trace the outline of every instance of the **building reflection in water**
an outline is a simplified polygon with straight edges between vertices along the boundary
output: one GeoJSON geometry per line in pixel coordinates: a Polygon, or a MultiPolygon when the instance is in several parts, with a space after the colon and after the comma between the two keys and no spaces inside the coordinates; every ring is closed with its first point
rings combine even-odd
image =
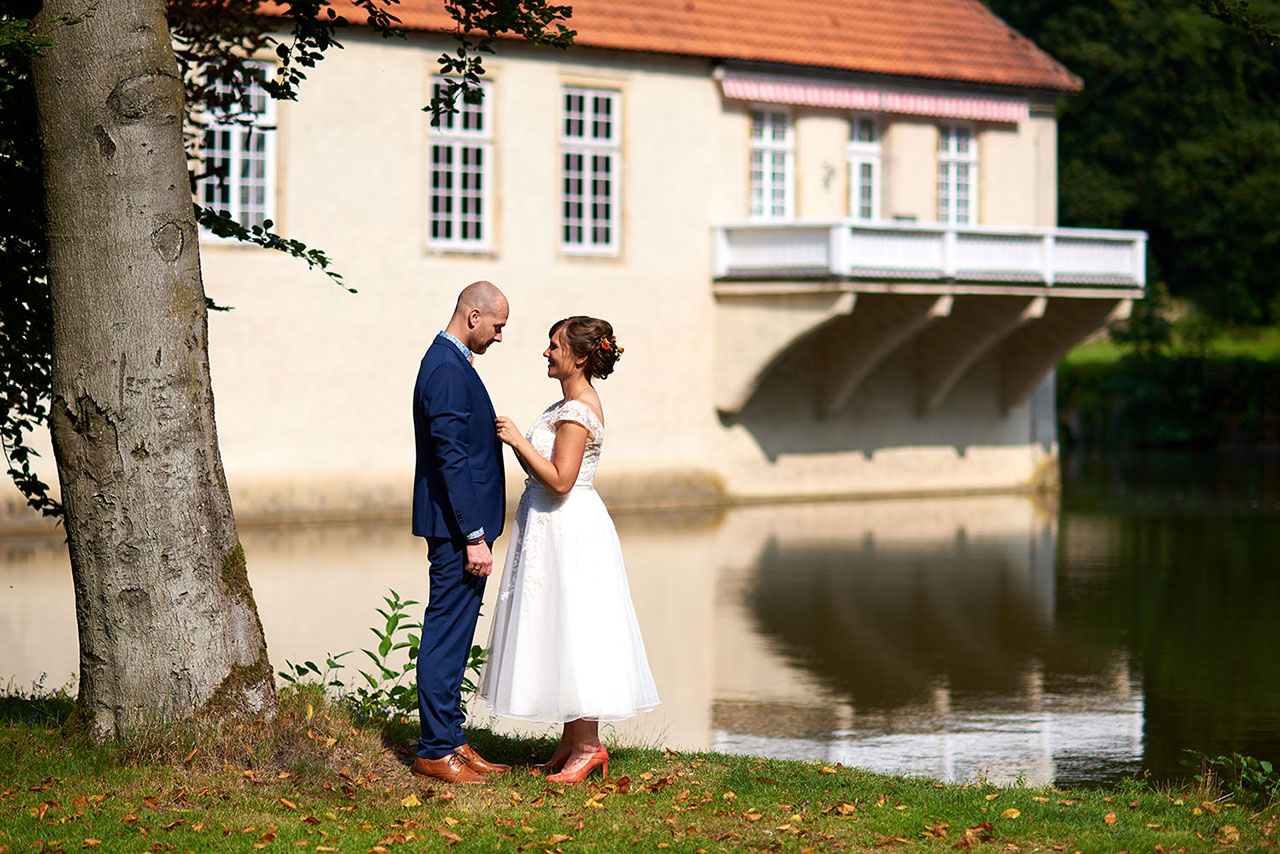
{"type": "Polygon", "coordinates": [[[813,759],[956,781],[982,776],[995,782],[1065,783],[1139,769],[1142,757],[1143,703],[1123,653],[1079,650],[1055,628],[1055,520],[1027,497],[986,497],[755,509],[734,514],[727,539],[741,547],[720,573],[715,696],[711,745],[715,750],[813,759]]]}
{"type": "MultiPolygon", "coordinates": [[[[946,779],[1069,783],[1138,769],[1142,760],[1143,700],[1125,656],[1115,648],[1089,649],[1054,625],[1056,520],[1029,498],[1006,496],[744,507],[716,512],[617,515],[637,612],[664,705],[614,728],[623,742],[818,760],[946,779]]],[[[325,653],[374,646],[375,609],[390,588],[407,598],[426,599],[423,545],[395,523],[241,529],[273,663],[321,661],[325,653]]],[[[62,684],[77,666],[74,606],[64,545],[55,538],[45,541],[0,540],[0,648],[5,650],[0,676],[25,687],[46,671],[49,684],[62,684]]],[[[477,704],[471,715],[504,731],[549,732],[554,728],[499,720],[477,704]]],[[[485,643],[499,585],[496,575],[488,587],[478,640],[485,643]]],[[[361,655],[347,656],[350,685],[361,655]]]]}

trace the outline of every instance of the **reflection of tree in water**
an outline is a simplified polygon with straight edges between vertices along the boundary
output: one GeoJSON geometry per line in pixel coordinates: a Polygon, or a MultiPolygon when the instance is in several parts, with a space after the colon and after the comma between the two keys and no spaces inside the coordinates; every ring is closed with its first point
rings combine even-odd
{"type": "MultiPolygon", "coordinates": [[[[1275,517],[1217,518],[1166,510],[1111,515],[1110,573],[1102,578],[1074,567],[1068,554],[1060,570],[1059,620],[1084,641],[1110,641],[1129,648],[1142,679],[1145,702],[1144,765],[1160,779],[1188,773],[1180,764],[1189,748],[1211,755],[1240,752],[1280,763],[1280,575],[1275,571],[1279,525],[1275,517]]],[[[1074,520],[1067,514],[1062,525],[1064,535],[1074,520]]]]}
{"type": "Polygon", "coordinates": [[[781,653],[828,682],[837,693],[846,694],[858,708],[890,707],[926,702],[940,682],[948,687],[953,701],[969,696],[1012,699],[1026,693],[1026,675],[1035,666],[1048,639],[1047,612],[1052,591],[1034,592],[1029,558],[1024,551],[1020,561],[1006,543],[968,543],[959,537],[951,547],[883,548],[871,544],[821,548],[781,546],[772,540],[760,557],[754,585],[748,594],[749,607],[765,636],[773,639],[781,653]]]}

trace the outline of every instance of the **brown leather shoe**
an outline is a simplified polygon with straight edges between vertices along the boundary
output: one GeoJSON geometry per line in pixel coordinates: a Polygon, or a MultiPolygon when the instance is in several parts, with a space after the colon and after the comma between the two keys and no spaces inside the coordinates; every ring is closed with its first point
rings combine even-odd
{"type": "Polygon", "coordinates": [[[491,762],[484,759],[468,744],[463,744],[455,749],[456,753],[468,767],[474,771],[484,775],[493,774],[502,774],[511,771],[510,766],[491,762]]]}
{"type": "Polygon", "coordinates": [[[412,775],[440,780],[447,783],[468,784],[477,784],[485,782],[486,778],[467,765],[456,751],[438,759],[427,759],[416,756],[412,768],[412,775]]]}

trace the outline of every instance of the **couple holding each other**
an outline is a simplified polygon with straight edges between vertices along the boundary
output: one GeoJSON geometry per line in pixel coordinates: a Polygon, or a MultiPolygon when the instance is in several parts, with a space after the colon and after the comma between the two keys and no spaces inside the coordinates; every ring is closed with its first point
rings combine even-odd
{"type": "Polygon", "coordinates": [[[598,765],[607,775],[608,755],[598,736],[598,721],[625,719],[659,704],[629,593],[620,546],[611,518],[592,485],[605,435],[601,403],[591,381],[608,377],[622,352],[607,321],[576,315],[551,327],[545,357],[548,376],[561,382],[562,399],[548,407],[523,436],[509,417],[498,416],[471,360],[501,339],[510,309],[499,288],[480,280],[461,291],[451,320],[425,353],[415,384],[413,408],[417,454],[413,506],[413,534],[427,538],[431,582],[416,668],[421,731],[413,773],[454,783],[478,783],[510,768],[483,760],[465,740],[460,688],[487,578],[492,569],[491,543],[502,533],[505,505],[502,443],[510,445],[528,476],[516,515],[479,694],[502,716],[564,724],[561,742],[545,766],[550,782],[579,783],[598,765]]]}

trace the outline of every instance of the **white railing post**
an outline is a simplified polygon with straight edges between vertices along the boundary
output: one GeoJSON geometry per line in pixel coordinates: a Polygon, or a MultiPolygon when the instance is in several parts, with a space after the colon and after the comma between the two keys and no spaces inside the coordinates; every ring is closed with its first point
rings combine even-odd
{"type": "Polygon", "coordinates": [[[1139,285],[1145,289],[1146,281],[1146,267],[1145,262],[1147,234],[1141,231],[1130,246],[1133,253],[1132,264],[1133,278],[1139,285]]]}
{"type": "Polygon", "coordinates": [[[957,274],[958,238],[957,229],[953,226],[948,226],[942,234],[942,276],[946,279],[955,279],[957,274]]]}
{"type": "Polygon", "coordinates": [[[848,250],[851,239],[851,227],[843,223],[838,223],[830,228],[829,233],[828,258],[830,272],[834,275],[841,276],[847,275],[849,270],[848,250]]]}
{"type": "Polygon", "coordinates": [[[1044,283],[1048,286],[1052,286],[1056,278],[1054,251],[1055,247],[1055,236],[1053,232],[1047,232],[1042,239],[1042,264],[1041,273],[1044,283]]]}

